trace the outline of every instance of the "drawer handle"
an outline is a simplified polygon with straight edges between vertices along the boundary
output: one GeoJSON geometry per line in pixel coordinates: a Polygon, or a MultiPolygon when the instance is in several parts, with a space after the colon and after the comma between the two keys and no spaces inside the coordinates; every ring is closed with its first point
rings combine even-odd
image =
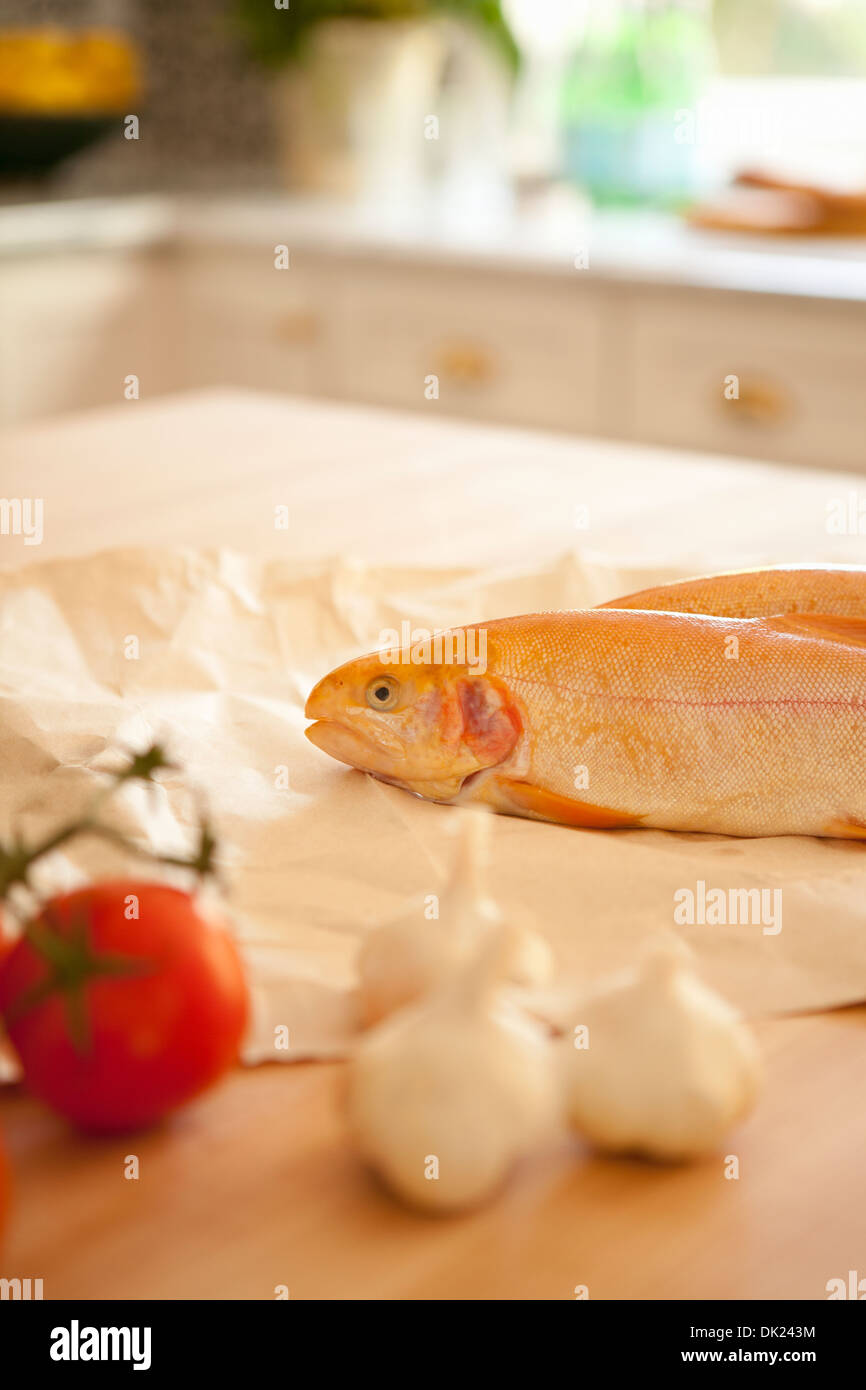
{"type": "Polygon", "coordinates": [[[440,348],[436,356],[436,365],[438,374],[453,382],[476,387],[492,379],[496,372],[496,364],[493,355],[483,347],[467,343],[456,343],[440,348]]]}
{"type": "Polygon", "coordinates": [[[792,402],[789,394],[781,387],[769,381],[756,380],[749,382],[740,381],[739,396],[732,399],[722,397],[721,405],[743,423],[755,424],[763,426],[779,424],[792,414],[792,402]]]}
{"type": "Polygon", "coordinates": [[[319,316],[310,310],[299,309],[282,314],[277,321],[276,328],[276,334],[283,342],[300,343],[309,342],[315,339],[320,329],[320,323],[319,316]]]}

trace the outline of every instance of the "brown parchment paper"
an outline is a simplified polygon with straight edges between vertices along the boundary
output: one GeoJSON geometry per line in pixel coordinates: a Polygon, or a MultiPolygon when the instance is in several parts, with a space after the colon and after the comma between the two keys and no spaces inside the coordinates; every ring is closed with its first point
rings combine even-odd
{"type": "MultiPolygon", "coordinates": [[[[35,833],[78,808],[96,787],[99,770],[117,764],[117,751],[162,739],[184,770],[155,789],[127,788],[118,812],[125,829],[172,852],[186,845],[196,808],[189,787],[203,791],[221,836],[233,911],[252,983],[255,1019],[246,1046],[247,1061],[343,1054],[355,1030],[354,961],[359,941],[413,894],[438,892],[447,873],[457,812],[412,797],[335,763],[304,740],[303,704],[311,684],[336,663],[378,645],[380,631],[408,621],[431,628],[551,607],[585,606],[627,590],[631,576],[599,575],[570,554],[539,568],[508,572],[378,568],[335,562],[257,561],[231,552],[117,550],[80,558],[49,560],[0,574],[0,826],[35,833]],[[289,1027],[290,1050],[274,1052],[275,1026],[289,1027]]],[[[494,819],[490,884],[501,905],[528,914],[554,947],[559,984],[578,987],[633,958],[645,937],[674,927],[674,893],[687,887],[781,890],[781,930],[767,934],[761,923],[676,925],[699,959],[705,977],[750,1015],[827,1008],[866,999],[866,846],[796,837],[749,841],[652,831],[586,832],[509,818],[494,819]]],[[[118,853],[92,841],[43,864],[39,886],[47,891],[121,868],[118,853]]]]}

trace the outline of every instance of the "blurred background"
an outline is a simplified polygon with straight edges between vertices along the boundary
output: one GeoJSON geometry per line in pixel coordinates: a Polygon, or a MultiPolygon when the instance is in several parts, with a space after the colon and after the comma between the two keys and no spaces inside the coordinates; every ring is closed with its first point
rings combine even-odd
{"type": "Polygon", "coordinates": [[[0,0],[0,424],[202,386],[240,386],[449,413],[485,420],[829,466],[863,468],[866,341],[866,4],[857,0],[358,0],[0,0]]]}

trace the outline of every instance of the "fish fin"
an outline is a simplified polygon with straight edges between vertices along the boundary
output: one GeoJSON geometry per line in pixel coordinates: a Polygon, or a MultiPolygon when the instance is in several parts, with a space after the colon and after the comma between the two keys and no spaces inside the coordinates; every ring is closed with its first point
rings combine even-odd
{"type": "Polygon", "coordinates": [[[562,824],[587,828],[609,829],[635,827],[641,823],[641,817],[580,800],[569,798],[523,782],[497,777],[486,784],[488,788],[493,785],[501,797],[502,809],[562,824]]]}
{"type": "Polygon", "coordinates": [[[862,840],[866,840],[866,822],[852,817],[839,817],[830,822],[825,828],[822,833],[824,837],[862,840]]]}
{"type": "Polygon", "coordinates": [[[823,566],[816,563],[774,566],[697,577],[654,586],[610,601],[600,606],[607,608],[689,612],[722,617],[749,618],[799,612],[817,613],[866,614],[866,567],[837,565],[823,566]]]}
{"type": "Polygon", "coordinates": [[[650,611],[697,613],[705,615],[734,617],[755,616],[760,612],[779,613],[779,604],[766,610],[761,601],[764,597],[762,590],[768,571],[747,571],[714,576],[707,575],[655,585],[608,601],[598,606],[604,608],[650,611]]]}
{"type": "Polygon", "coordinates": [[[597,605],[598,608],[650,611],[669,611],[690,612],[700,608],[701,601],[705,602],[705,589],[709,577],[701,577],[693,580],[673,581],[629,593],[597,605]]]}
{"type": "Polygon", "coordinates": [[[764,619],[765,624],[774,631],[788,635],[810,637],[820,640],[839,642],[849,646],[866,646],[866,618],[820,613],[788,613],[764,619]]]}
{"type": "Polygon", "coordinates": [[[486,676],[462,677],[457,683],[457,693],[463,720],[463,739],[482,765],[491,766],[502,762],[513,749],[520,735],[522,726],[519,714],[511,701],[505,685],[486,676]]]}

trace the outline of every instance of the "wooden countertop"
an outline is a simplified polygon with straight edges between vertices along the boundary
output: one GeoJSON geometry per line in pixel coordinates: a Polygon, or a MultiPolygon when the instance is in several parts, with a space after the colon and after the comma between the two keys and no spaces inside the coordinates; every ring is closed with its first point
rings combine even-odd
{"type": "Polygon", "coordinates": [[[807,559],[861,564],[862,537],[827,532],[828,502],[859,494],[861,475],[790,467],[644,445],[476,424],[443,416],[434,402],[429,413],[408,414],[332,402],[293,399],[237,390],[211,390],[138,401],[15,427],[0,433],[4,496],[44,499],[44,539],[29,546],[20,535],[0,535],[0,564],[17,565],[123,545],[225,547],[266,557],[316,560],[336,556],[382,566],[520,566],[572,552],[588,575],[615,569],[618,582],[633,574],[635,589],[659,577],[807,559]],[[288,530],[274,528],[276,505],[290,505],[288,530]]]}
{"type": "MultiPolygon", "coordinates": [[[[769,1080],[753,1118],[730,1139],[742,1176],[726,1180],[722,1159],[679,1170],[595,1159],[566,1140],[526,1164],[497,1202],[471,1216],[437,1221],[404,1212],[379,1191],[358,1165],[344,1134],[339,1105],[340,1064],[300,1064],[243,1071],[157,1131],[117,1140],[88,1142],[15,1088],[0,1094],[0,1122],[17,1171],[17,1200],[0,1276],[43,1278],[46,1298],[271,1298],[282,1283],[294,1298],[563,1298],[587,1284],[591,1298],[825,1298],[827,1280],[866,1270],[866,1206],[862,1196],[866,1127],[866,1007],[766,1022],[759,1026],[769,1080]],[[140,1181],[124,1180],[124,1158],[139,1155],[140,1181]]],[[[222,544],[303,558],[338,553],[381,563],[451,564],[510,563],[574,547],[601,577],[607,566],[631,566],[637,588],[662,554],[675,572],[789,558],[852,559],[859,539],[827,536],[825,500],[857,480],[651,450],[247,395],[208,395],[132,404],[18,431],[2,440],[5,494],[45,498],[45,540],[28,548],[17,535],[0,537],[0,562],[18,564],[113,544],[222,544]],[[273,506],[292,502],[292,533],[274,532],[273,506]],[[592,533],[574,535],[573,507],[589,505],[592,533]]]]}
{"type": "Polygon", "coordinates": [[[11,1092],[0,1097],[0,1117],[17,1171],[16,1211],[0,1274],[43,1278],[45,1298],[272,1299],[279,1284],[295,1299],[573,1299],[575,1286],[586,1285],[591,1299],[771,1298],[824,1300],[828,1279],[866,1273],[866,1208],[862,1192],[866,1129],[866,1008],[763,1024],[758,1029],[768,1068],[767,1085],[753,1118],[732,1138],[728,1151],[740,1157],[740,1179],[724,1178],[724,1156],[683,1170],[595,1158],[567,1139],[523,1165],[497,1201],[472,1215],[445,1219],[415,1215],[395,1205],[362,1170],[344,1134],[340,1103],[341,1064],[273,1065],[240,1073],[157,1131],[116,1140],[84,1140],[27,1097],[11,1092]],[[124,1160],[132,1152],[140,1158],[140,1180],[124,1179],[124,1160]]]}

